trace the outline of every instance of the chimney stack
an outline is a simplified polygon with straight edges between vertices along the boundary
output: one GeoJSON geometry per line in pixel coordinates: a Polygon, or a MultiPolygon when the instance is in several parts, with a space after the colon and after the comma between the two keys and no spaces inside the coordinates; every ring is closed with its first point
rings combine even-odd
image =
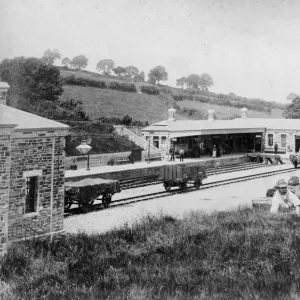
{"type": "Polygon", "coordinates": [[[6,105],[6,101],[7,95],[8,90],[10,87],[7,82],[4,82],[0,81],[0,104],[6,105]]]}
{"type": "Polygon", "coordinates": [[[243,119],[247,119],[247,108],[243,107],[241,110],[241,118],[243,119]]]}
{"type": "Polygon", "coordinates": [[[208,110],[208,119],[209,121],[213,121],[214,119],[214,115],[215,111],[213,110],[208,110]]]}
{"type": "Polygon", "coordinates": [[[168,116],[168,121],[174,122],[175,120],[175,114],[176,110],[174,108],[170,108],[169,110],[168,108],[168,112],[169,118],[168,116]]]}

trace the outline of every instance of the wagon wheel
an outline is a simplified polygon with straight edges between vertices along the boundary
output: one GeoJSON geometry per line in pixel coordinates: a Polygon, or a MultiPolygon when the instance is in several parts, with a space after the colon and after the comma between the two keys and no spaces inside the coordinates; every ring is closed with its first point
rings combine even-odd
{"type": "Polygon", "coordinates": [[[182,182],[181,184],[180,182],[180,189],[181,191],[185,191],[187,187],[187,183],[186,182],[182,182]]]}
{"type": "Polygon", "coordinates": [[[110,205],[111,201],[111,195],[106,193],[103,194],[102,203],[105,208],[106,208],[110,205]]]}
{"type": "Polygon", "coordinates": [[[64,203],[64,209],[66,210],[70,208],[74,203],[75,201],[76,195],[72,190],[71,192],[67,191],[65,192],[64,203]]]}
{"type": "Polygon", "coordinates": [[[164,187],[167,192],[169,192],[171,189],[172,184],[169,182],[164,182],[164,187]]]}
{"type": "Polygon", "coordinates": [[[196,179],[194,183],[194,187],[198,190],[199,190],[202,183],[200,179],[198,179],[200,178],[196,179]]]}
{"type": "Polygon", "coordinates": [[[65,197],[64,202],[64,210],[66,210],[70,209],[71,205],[72,207],[73,202],[71,198],[69,197],[65,197]]]}

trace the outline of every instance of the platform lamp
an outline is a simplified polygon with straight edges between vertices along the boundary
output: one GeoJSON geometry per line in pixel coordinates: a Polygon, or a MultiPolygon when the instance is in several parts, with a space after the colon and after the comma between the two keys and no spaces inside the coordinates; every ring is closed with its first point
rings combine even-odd
{"type": "Polygon", "coordinates": [[[89,165],[89,154],[88,152],[93,148],[87,144],[87,140],[82,140],[80,145],[77,147],[75,148],[84,156],[86,153],[87,155],[87,170],[90,170],[89,165]]]}

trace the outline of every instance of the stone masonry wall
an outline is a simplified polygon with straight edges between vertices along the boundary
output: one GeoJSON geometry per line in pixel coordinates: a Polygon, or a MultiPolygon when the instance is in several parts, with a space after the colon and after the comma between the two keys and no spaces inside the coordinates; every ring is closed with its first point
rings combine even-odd
{"type": "Polygon", "coordinates": [[[10,243],[16,242],[21,239],[36,238],[46,236],[52,237],[52,233],[63,230],[63,197],[64,193],[63,189],[64,181],[64,151],[65,143],[64,138],[59,136],[55,132],[40,131],[36,132],[16,132],[13,137],[11,143],[11,159],[10,180],[8,236],[10,243]],[[37,202],[38,206],[36,212],[24,214],[25,208],[26,176],[23,172],[31,173],[35,176],[35,171],[38,175],[38,198],[37,202]]]}
{"type": "Polygon", "coordinates": [[[7,251],[8,219],[8,212],[9,190],[9,173],[10,167],[9,169],[10,155],[10,140],[11,130],[7,128],[0,128],[0,255],[7,251]]]}
{"type": "Polygon", "coordinates": [[[265,147],[274,147],[275,143],[277,143],[280,148],[282,147],[281,142],[281,134],[286,134],[286,149],[290,148],[292,153],[293,152],[295,151],[295,131],[277,131],[267,130],[266,134],[265,143],[265,147]],[[273,134],[273,146],[269,146],[268,141],[268,134],[273,134]]]}

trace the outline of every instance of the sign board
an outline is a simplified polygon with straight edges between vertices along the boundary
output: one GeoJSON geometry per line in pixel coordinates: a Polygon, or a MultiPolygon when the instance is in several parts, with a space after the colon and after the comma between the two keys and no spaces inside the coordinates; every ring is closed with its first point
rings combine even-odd
{"type": "Polygon", "coordinates": [[[177,140],[177,138],[171,138],[171,141],[176,142],[177,140]]]}
{"type": "Polygon", "coordinates": [[[149,134],[154,134],[154,131],[149,131],[149,134]]]}

